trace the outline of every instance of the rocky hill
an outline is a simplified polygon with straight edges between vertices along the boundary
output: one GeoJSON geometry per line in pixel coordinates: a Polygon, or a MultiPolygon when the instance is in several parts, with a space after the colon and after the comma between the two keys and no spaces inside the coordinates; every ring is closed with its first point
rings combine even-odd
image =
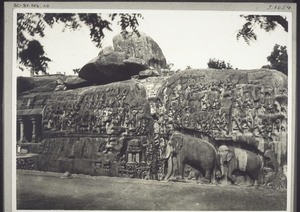
{"type": "MultiPolygon", "coordinates": [[[[275,160],[277,165],[273,169],[281,168],[287,164],[287,76],[275,70],[264,69],[250,70],[232,70],[194,69],[181,71],[176,73],[172,72],[163,76],[157,75],[150,77],[132,77],[142,69],[144,74],[147,69],[161,73],[161,68],[165,65],[164,58],[156,46],[149,52],[159,61],[155,69],[148,69],[151,64],[149,58],[141,57],[138,53],[131,55],[126,59],[128,52],[118,37],[114,40],[115,47],[104,50],[99,54],[96,60],[89,63],[81,69],[80,77],[89,71],[100,77],[100,81],[60,75],[28,78],[18,78],[18,98],[17,102],[18,116],[17,138],[19,145],[31,152],[37,153],[36,162],[36,169],[46,171],[82,173],[86,174],[131,177],[154,179],[162,179],[166,172],[166,165],[163,159],[167,141],[173,129],[179,130],[200,137],[209,137],[216,148],[224,144],[252,151],[260,155],[268,154],[271,159],[275,160]],[[99,65],[98,61],[109,55],[117,53],[121,55],[119,48],[124,50],[124,56],[117,62],[123,67],[137,69],[116,82],[116,75],[103,75],[104,71],[103,66],[109,72],[114,70],[104,65],[99,65]],[[98,70],[101,74],[97,75],[98,70]]],[[[149,38],[140,38],[142,43],[149,38]]],[[[146,41],[154,46],[153,41],[146,41]]]]}

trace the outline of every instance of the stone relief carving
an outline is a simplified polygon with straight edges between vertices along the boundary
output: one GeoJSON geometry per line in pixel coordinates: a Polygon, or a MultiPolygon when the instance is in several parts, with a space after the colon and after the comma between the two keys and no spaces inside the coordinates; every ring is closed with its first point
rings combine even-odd
{"type": "MultiPolygon", "coordinates": [[[[167,143],[174,128],[189,129],[204,135],[210,135],[212,139],[217,141],[216,148],[228,140],[227,145],[249,145],[256,151],[263,153],[270,149],[276,153],[276,160],[279,166],[286,165],[287,139],[287,90],[279,81],[269,82],[250,80],[246,73],[240,77],[233,75],[223,79],[209,79],[206,74],[192,72],[188,74],[179,74],[169,78],[160,88],[155,97],[147,98],[145,90],[141,85],[123,82],[118,84],[106,85],[69,91],[61,91],[46,95],[31,95],[18,97],[18,109],[43,108],[42,125],[44,137],[48,139],[55,139],[54,143],[63,138],[90,138],[96,147],[97,157],[88,156],[93,162],[94,171],[88,171],[89,174],[118,176],[162,180],[166,175],[168,171],[167,163],[164,159],[167,143]],[[241,139],[242,135],[246,139],[241,139]]],[[[81,155],[79,158],[67,159],[72,160],[82,159],[81,155]]],[[[80,172],[80,168],[75,169],[80,172]]]]}

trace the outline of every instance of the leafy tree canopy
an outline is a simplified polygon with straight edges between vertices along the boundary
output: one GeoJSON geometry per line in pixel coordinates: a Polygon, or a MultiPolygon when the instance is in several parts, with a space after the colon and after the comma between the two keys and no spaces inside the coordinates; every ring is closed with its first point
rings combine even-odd
{"type": "Polygon", "coordinates": [[[255,32],[254,31],[256,26],[258,26],[267,32],[274,30],[279,24],[283,28],[285,32],[288,32],[288,22],[286,18],[282,16],[276,15],[241,15],[246,21],[246,22],[243,26],[238,32],[236,37],[238,41],[241,36],[249,46],[251,40],[252,41],[257,40],[257,36],[255,32]]]}
{"type": "Polygon", "coordinates": [[[275,45],[272,52],[271,53],[267,58],[270,64],[264,66],[261,68],[266,68],[275,69],[287,75],[288,73],[288,56],[286,46],[281,46],[277,44],[275,44],[275,45]]]}
{"type": "Polygon", "coordinates": [[[90,37],[92,41],[97,47],[101,48],[101,42],[105,36],[105,30],[112,31],[111,26],[112,22],[116,21],[121,28],[122,32],[126,34],[128,33],[127,28],[131,29],[133,33],[139,34],[137,27],[139,25],[138,21],[143,18],[141,14],[113,13],[109,14],[108,18],[103,18],[102,14],[96,13],[17,13],[17,53],[21,64],[31,67],[36,74],[39,70],[45,73],[48,66],[48,62],[51,60],[45,56],[45,52],[39,42],[35,38],[36,36],[45,37],[44,31],[47,26],[52,27],[56,24],[60,23],[64,24],[64,29],[68,29],[75,30],[80,28],[84,25],[88,26],[90,30],[90,37]],[[34,48],[38,50],[38,54],[33,52],[34,48]]]}
{"type": "Polygon", "coordinates": [[[232,65],[228,62],[227,63],[223,60],[221,60],[213,58],[214,59],[210,58],[207,64],[208,66],[208,68],[219,69],[233,69],[232,65]]]}
{"type": "Polygon", "coordinates": [[[25,66],[31,68],[31,75],[38,74],[39,71],[43,71],[41,72],[46,73],[46,69],[48,68],[48,62],[52,61],[51,60],[51,59],[45,56],[45,53],[43,47],[40,43],[40,42],[36,40],[33,40],[28,42],[27,48],[20,52],[19,53],[20,63],[25,66]]]}

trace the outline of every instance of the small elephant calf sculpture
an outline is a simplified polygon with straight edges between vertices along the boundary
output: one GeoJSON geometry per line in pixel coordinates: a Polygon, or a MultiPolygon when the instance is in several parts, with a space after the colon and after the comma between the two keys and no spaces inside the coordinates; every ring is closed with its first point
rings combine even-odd
{"type": "Polygon", "coordinates": [[[241,171],[246,173],[254,180],[253,184],[260,184],[261,182],[261,177],[263,165],[263,159],[258,155],[252,152],[238,148],[233,147],[229,147],[225,145],[221,145],[218,149],[219,163],[221,170],[221,175],[226,177],[225,178],[226,182],[227,181],[227,177],[231,179],[234,183],[236,180],[235,176],[233,175],[233,171],[237,171],[235,170],[241,171]]]}

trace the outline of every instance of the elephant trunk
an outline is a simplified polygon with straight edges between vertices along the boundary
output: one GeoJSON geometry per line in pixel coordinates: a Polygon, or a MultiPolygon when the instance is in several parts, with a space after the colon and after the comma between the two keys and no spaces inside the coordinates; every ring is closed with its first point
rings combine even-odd
{"type": "Polygon", "coordinates": [[[168,159],[168,171],[165,177],[164,176],[164,180],[167,180],[165,181],[169,180],[169,179],[173,174],[173,168],[174,170],[173,164],[174,166],[173,161],[173,157],[171,153],[168,159]]]}
{"type": "Polygon", "coordinates": [[[218,179],[222,177],[222,171],[224,170],[224,166],[223,168],[221,167],[222,165],[221,166],[220,156],[218,152],[216,155],[215,165],[215,169],[214,167],[215,171],[215,177],[218,179]]]}
{"type": "Polygon", "coordinates": [[[224,163],[226,159],[226,154],[218,152],[216,159],[217,162],[216,162],[218,170],[221,173],[217,174],[220,176],[218,176],[219,178],[224,176],[225,174],[225,170],[224,163]]]}
{"type": "Polygon", "coordinates": [[[172,157],[173,150],[172,146],[168,145],[167,145],[164,159],[168,159],[168,158],[172,157]]]}
{"type": "Polygon", "coordinates": [[[168,167],[166,177],[165,175],[164,180],[168,180],[173,174],[173,168],[174,170],[173,164],[174,166],[173,161],[173,153],[174,149],[173,148],[169,143],[166,148],[165,155],[164,159],[168,160],[168,167]]]}
{"type": "Polygon", "coordinates": [[[224,176],[225,172],[224,165],[222,163],[220,166],[221,176],[224,176]]]}

